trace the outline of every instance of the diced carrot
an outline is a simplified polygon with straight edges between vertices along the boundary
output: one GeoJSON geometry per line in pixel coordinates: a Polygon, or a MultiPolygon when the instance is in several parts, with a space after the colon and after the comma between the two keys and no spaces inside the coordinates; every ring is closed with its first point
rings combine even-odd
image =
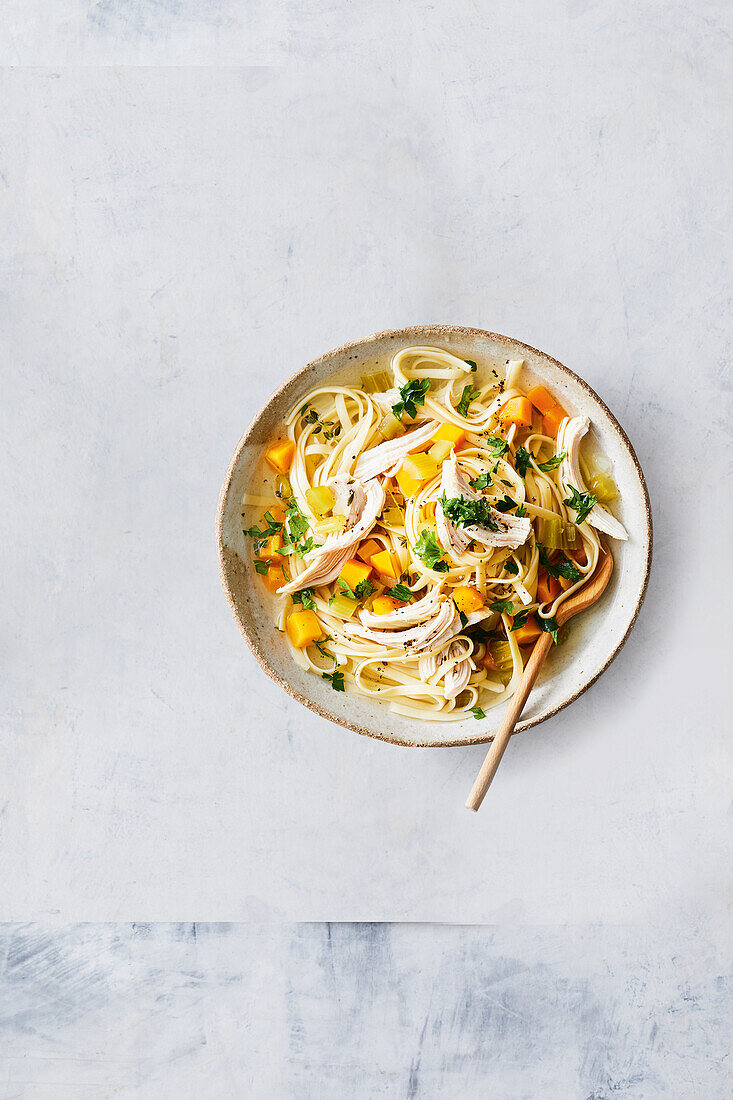
{"type": "Polygon", "coordinates": [[[281,556],[277,551],[282,548],[283,544],[282,538],[280,534],[275,534],[268,538],[257,553],[257,558],[264,561],[275,562],[281,562],[281,556]]]}
{"type": "Polygon", "coordinates": [[[266,587],[274,594],[277,590],[287,582],[283,568],[279,566],[272,565],[268,570],[268,572],[262,576],[263,581],[266,587]]]}
{"type": "Polygon", "coordinates": [[[475,587],[469,586],[459,586],[453,590],[452,595],[454,603],[459,612],[466,614],[479,610],[484,607],[484,600],[482,596],[475,587]]]}
{"type": "Polygon", "coordinates": [[[538,578],[537,593],[537,598],[538,602],[542,603],[554,601],[561,591],[559,580],[544,570],[540,570],[538,578]]]}
{"type": "Polygon", "coordinates": [[[498,419],[503,422],[516,424],[522,427],[530,427],[532,423],[532,406],[529,400],[524,397],[516,397],[508,400],[500,409],[498,413],[498,419]]]}
{"type": "Polygon", "coordinates": [[[369,564],[371,558],[374,554],[379,553],[382,548],[381,544],[373,539],[367,539],[361,543],[356,553],[358,558],[369,564]]]}
{"type": "Polygon", "coordinates": [[[401,571],[399,562],[395,554],[387,550],[382,550],[370,558],[371,564],[378,574],[397,580],[401,571]]]}
{"type": "Polygon", "coordinates": [[[356,589],[357,585],[368,579],[372,571],[372,566],[353,558],[346,561],[339,575],[339,579],[344,581],[353,592],[356,589]]]}
{"type": "Polygon", "coordinates": [[[538,638],[542,632],[534,615],[530,615],[522,626],[513,632],[516,640],[520,646],[530,644],[538,638]]]}
{"type": "Polygon", "coordinates": [[[290,440],[281,440],[271,446],[266,453],[266,459],[270,466],[277,472],[281,474],[287,474],[290,468],[295,451],[295,443],[290,440]]]}
{"type": "Polygon", "coordinates": [[[479,662],[487,671],[500,671],[499,664],[498,666],[490,650],[487,646],[486,652],[479,662]]]}
{"type": "Polygon", "coordinates": [[[527,396],[537,410],[544,415],[548,413],[557,403],[555,397],[550,394],[545,387],[540,385],[530,388],[527,392],[527,396]]]}
{"type": "Polygon", "coordinates": [[[555,438],[562,422],[566,418],[567,414],[562,405],[556,404],[543,417],[543,433],[551,437],[555,438]]]}
{"type": "Polygon", "coordinates": [[[268,509],[267,510],[276,522],[283,523],[286,516],[286,511],[284,507],[278,504],[268,509]]]}
{"type": "Polygon", "coordinates": [[[563,591],[567,591],[575,582],[561,576],[558,579],[558,583],[563,591]]]}
{"type": "Polygon", "coordinates": [[[297,648],[304,648],[323,636],[323,630],[316,614],[311,610],[290,613],[286,619],[286,628],[288,635],[293,645],[297,648]]]}

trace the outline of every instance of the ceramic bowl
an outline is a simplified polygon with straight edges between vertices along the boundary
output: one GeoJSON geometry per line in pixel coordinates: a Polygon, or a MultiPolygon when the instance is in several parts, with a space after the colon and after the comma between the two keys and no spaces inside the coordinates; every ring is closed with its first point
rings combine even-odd
{"type": "Polygon", "coordinates": [[[387,365],[395,350],[412,345],[434,345],[479,362],[481,367],[504,365],[508,359],[524,359],[524,384],[544,383],[571,415],[588,415],[597,448],[611,460],[620,494],[618,514],[630,534],[629,542],[609,541],[616,565],[611,582],[600,602],[570,622],[568,638],[550,653],[516,730],[530,729],[564,708],[595,682],[621,649],[637,617],[646,589],[652,555],[652,521],[645,479],[629,439],[608,408],[586,382],[550,356],[516,340],[490,332],[457,326],[428,325],[383,332],[338,348],[309,363],[283,384],[255,417],[238,444],[224,482],[218,508],[217,532],[222,584],[239,629],[264,671],[295,699],[319,715],[359,733],[404,746],[472,745],[492,739],[505,707],[489,711],[485,719],[442,723],[411,720],[392,713],[387,706],[353,694],[334,692],[329,683],[300,669],[292,660],[284,639],[271,622],[270,598],[254,570],[250,543],[242,533],[241,497],[260,477],[263,446],[280,432],[287,413],[310,390],[330,379],[348,383],[387,365]]]}

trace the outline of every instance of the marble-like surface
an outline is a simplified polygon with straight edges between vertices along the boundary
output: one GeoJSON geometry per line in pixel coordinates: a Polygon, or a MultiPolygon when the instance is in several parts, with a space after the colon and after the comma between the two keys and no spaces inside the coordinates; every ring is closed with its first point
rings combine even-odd
{"type": "Polygon", "coordinates": [[[730,1005],[730,977],[709,943],[710,927],[702,924],[683,940],[668,928],[595,927],[561,931],[545,927],[460,927],[405,925],[250,925],[0,927],[0,1095],[5,1100],[160,1100],[163,1096],[183,1100],[346,1100],[448,1100],[489,1097],[499,1100],[702,1100],[721,1100],[729,1094],[727,1013],[730,1005]]]}
{"type": "Polygon", "coordinates": [[[2,437],[3,560],[0,778],[0,916],[9,920],[400,920],[656,927],[662,916],[673,940],[721,913],[725,894],[729,754],[728,597],[729,358],[725,337],[730,291],[725,252],[729,185],[726,4],[583,2],[503,6],[402,4],[254,5],[245,49],[234,37],[240,4],[33,2],[10,6],[17,31],[3,45],[6,60],[43,66],[0,71],[2,437]],[[259,671],[236,631],[218,582],[213,522],[219,486],[240,431],[282,378],[324,349],[379,328],[426,320],[471,323],[514,335],[555,355],[589,379],[627,428],[648,476],[656,522],[656,560],[646,606],[625,651],[594,689],[554,720],[512,744],[490,797],[477,818],[462,807],[484,750],[407,751],[368,741],[319,720],[282,695],[259,671]],[[192,56],[176,46],[184,29],[201,46],[202,67],[172,67],[192,56]],[[152,67],[91,67],[90,60],[128,62],[134,56],[152,67]]]}

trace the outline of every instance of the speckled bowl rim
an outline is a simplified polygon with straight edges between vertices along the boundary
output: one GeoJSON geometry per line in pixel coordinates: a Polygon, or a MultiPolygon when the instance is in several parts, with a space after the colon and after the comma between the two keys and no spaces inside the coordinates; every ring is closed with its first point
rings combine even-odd
{"type": "Polygon", "coordinates": [[[576,383],[602,407],[627,448],[639,477],[644,496],[646,529],[644,533],[647,547],[643,585],[627,629],[606,662],[591,678],[565,700],[543,714],[526,722],[515,732],[525,732],[554,717],[586,692],[610,666],[625,644],[636,622],[647,591],[653,553],[653,527],[650,500],[645,478],[633,446],[625,431],[607,405],[586,381],[563,364],[546,353],[512,337],[473,327],[448,325],[416,325],[378,332],[364,338],[343,344],[311,361],[292,374],[270,397],[253,418],[238,443],[226,474],[218,502],[216,530],[220,580],[230,607],[241,634],[261,667],[286,693],[320,717],[360,734],[393,745],[414,748],[440,748],[472,746],[490,742],[494,735],[469,737],[429,743],[418,743],[397,737],[389,737],[337,716],[296,690],[271,666],[258,638],[248,630],[239,612],[227,575],[223,530],[226,499],[243,449],[249,441],[261,418],[270,405],[302,375],[330,359],[340,357],[344,353],[386,339],[426,340],[444,337],[486,337],[497,342],[532,353],[556,367],[576,383]]]}

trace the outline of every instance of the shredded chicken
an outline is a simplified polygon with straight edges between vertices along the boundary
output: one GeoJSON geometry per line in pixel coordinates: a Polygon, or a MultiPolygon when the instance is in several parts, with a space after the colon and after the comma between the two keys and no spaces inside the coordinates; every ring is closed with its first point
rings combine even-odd
{"type": "Polygon", "coordinates": [[[454,662],[438,676],[438,680],[443,680],[443,687],[444,697],[448,700],[455,699],[467,685],[473,672],[473,667],[469,658],[465,658],[459,661],[455,660],[464,651],[458,642],[450,642],[443,650],[429,654],[420,658],[418,665],[419,675],[425,683],[444,665],[450,661],[454,662]]]}
{"type": "Polygon", "coordinates": [[[399,465],[404,457],[412,450],[430,440],[439,426],[437,422],[431,421],[403,436],[388,440],[366,451],[359,457],[355,469],[355,476],[362,479],[367,480],[383,473],[391,472],[394,467],[399,465]]]}
{"type": "MultiPolygon", "coordinates": [[[[444,549],[454,557],[460,556],[473,540],[491,547],[508,547],[514,549],[523,544],[529,536],[531,528],[530,518],[512,516],[491,508],[491,518],[497,526],[496,531],[477,524],[458,528],[445,515],[439,501],[436,506],[436,526],[439,540],[444,549]]],[[[462,497],[472,501],[480,500],[484,495],[472,488],[459,467],[455,452],[450,455],[443,463],[441,481],[441,493],[450,498],[462,497]]]]}
{"type": "Polygon", "coordinates": [[[371,530],[384,505],[385,493],[383,485],[378,480],[371,480],[365,485],[346,474],[340,474],[329,482],[335,497],[334,511],[347,515],[347,528],[342,532],[329,535],[323,544],[305,555],[306,568],[278,590],[278,594],[288,595],[307,586],[324,585],[336,579],[355,547],[371,530]]]}
{"type": "MultiPolygon", "coordinates": [[[[573,488],[580,493],[585,493],[587,490],[582,477],[579,464],[579,454],[581,441],[590,428],[590,420],[586,417],[574,417],[563,420],[559,430],[556,444],[558,453],[565,452],[566,456],[561,467],[561,475],[566,485],[573,488]]],[[[622,524],[606,509],[597,503],[587,515],[587,523],[615,539],[628,540],[628,534],[622,524]]]]}
{"type": "Polygon", "coordinates": [[[396,629],[416,624],[423,621],[434,613],[439,602],[440,596],[440,587],[434,587],[421,599],[414,603],[405,605],[386,615],[379,615],[365,609],[360,611],[359,616],[361,623],[366,626],[387,629],[396,629]]]}
{"type": "Polygon", "coordinates": [[[355,636],[376,642],[389,648],[399,648],[408,650],[413,654],[440,646],[465,629],[484,619],[491,612],[484,610],[466,615],[466,623],[462,624],[461,617],[452,601],[441,595],[434,611],[422,623],[406,629],[376,630],[363,625],[350,624],[350,630],[355,636]]]}

